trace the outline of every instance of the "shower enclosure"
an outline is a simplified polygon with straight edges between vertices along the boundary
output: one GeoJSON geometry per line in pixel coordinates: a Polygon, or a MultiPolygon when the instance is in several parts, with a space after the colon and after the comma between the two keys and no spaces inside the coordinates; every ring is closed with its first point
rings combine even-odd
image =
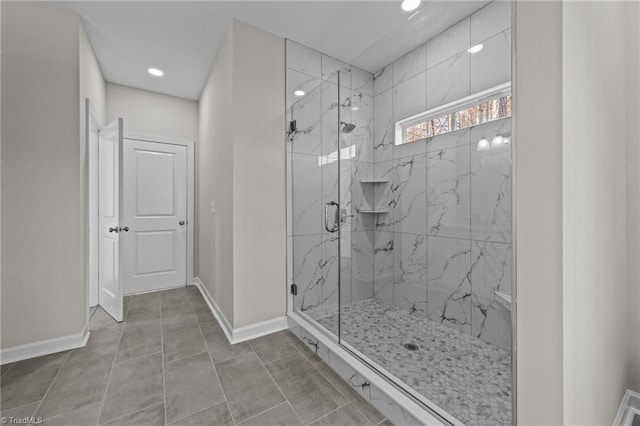
{"type": "Polygon", "coordinates": [[[511,306],[512,282],[511,177],[511,56],[511,4],[496,1],[485,6],[373,74],[288,40],[287,47],[287,162],[289,279],[292,309],[337,338],[339,344],[440,417],[445,423],[491,425],[512,423],[512,329],[511,306]]]}

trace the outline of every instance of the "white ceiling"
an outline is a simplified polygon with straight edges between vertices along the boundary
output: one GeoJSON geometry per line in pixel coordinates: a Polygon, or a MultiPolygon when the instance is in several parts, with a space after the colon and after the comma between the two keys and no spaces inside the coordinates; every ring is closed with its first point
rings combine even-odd
{"type": "Polygon", "coordinates": [[[123,2],[109,1],[83,1],[61,2],[64,6],[78,12],[83,18],[87,33],[107,81],[195,100],[199,99],[213,63],[232,19],[234,18],[282,37],[290,39],[372,72],[376,71],[486,4],[489,1],[452,1],[426,2],[415,17],[401,10],[399,0],[389,1],[201,1],[197,2],[177,1],[166,2],[158,1],[123,2]],[[162,78],[151,77],[146,70],[152,66],[164,70],[165,74],[162,78]]]}

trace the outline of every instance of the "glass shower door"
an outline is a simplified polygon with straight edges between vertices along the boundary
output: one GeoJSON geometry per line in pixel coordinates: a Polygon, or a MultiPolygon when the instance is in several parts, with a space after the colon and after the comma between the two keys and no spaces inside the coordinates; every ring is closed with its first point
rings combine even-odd
{"type": "Polygon", "coordinates": [[[339,160],[338,145],[338,111],[340,103],[338,97],[338,71],[315,76],[287,69],[287,107],[288,137],[287,148],[290,221],[289,240],[292,256],[290,273],[293,297],[293,309],[320,323],[337,336],[338,332],[338,306],[339,230],[342,218],[338,193],[339,160]]]}

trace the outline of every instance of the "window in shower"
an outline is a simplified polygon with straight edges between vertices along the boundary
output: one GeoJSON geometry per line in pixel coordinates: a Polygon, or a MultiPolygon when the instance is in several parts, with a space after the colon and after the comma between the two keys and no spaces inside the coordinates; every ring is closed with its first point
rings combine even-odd
{"type": "Polygon", "coordinates": [[[506,118],[511,116],[512,102],[510,91],[510,84],[505,84],[453,102],[397,122],[396,131],[395,146],[413,142],[494,121],[506,118]]]}

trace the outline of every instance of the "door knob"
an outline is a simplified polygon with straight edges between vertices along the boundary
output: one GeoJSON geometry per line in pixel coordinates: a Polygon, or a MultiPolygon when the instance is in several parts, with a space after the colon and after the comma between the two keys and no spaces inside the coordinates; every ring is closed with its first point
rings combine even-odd
{"type": "Polygon", "coordinates": [[[179,225],[181,226],[185,225],[185,221],[181,220],[180,222],[179,220],[179,225]]]}
{"type": "Polygon", "coordinates": [[[128,232],[129,230],[130,229],[126,226],[124,227],[120,227],[119,230],[122,231],[128,232]]]}
{"type": "Polygon", "coordinates": [[[119,231],[117,227],[110,227],[109,230],[109,232],[113,232],[118,233],[119,231]]]}

